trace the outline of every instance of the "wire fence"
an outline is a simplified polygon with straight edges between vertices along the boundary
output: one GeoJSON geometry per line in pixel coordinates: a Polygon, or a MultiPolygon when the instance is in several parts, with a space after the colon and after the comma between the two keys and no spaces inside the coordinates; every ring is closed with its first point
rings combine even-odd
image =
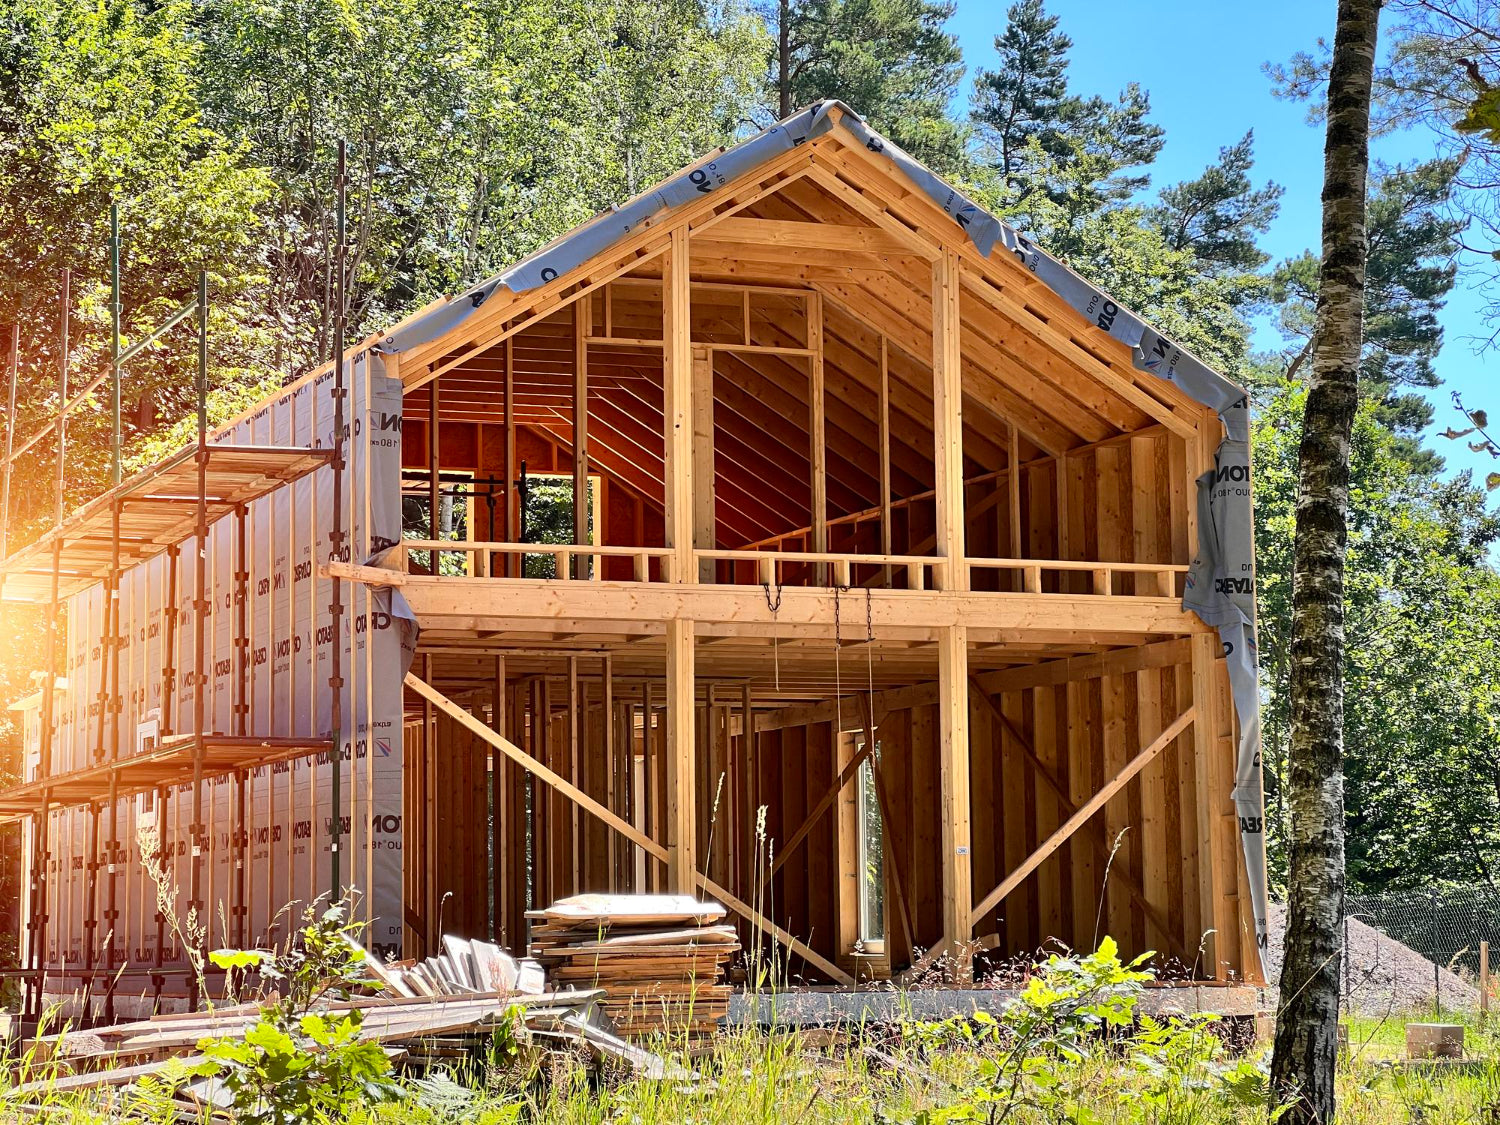
{"type": "Polygon", "coordinates": [[[1491,960],[1500,954],[1500,892],[1488,885],[1443,885],[1414,890],[1346,896],[1344,925],[1343,992],[1346,1009],[1360,1013],[1389,1012],[1429,1008],[1435,1011],[1471,1010],[1479,1006],[1480,954],[1482,942],[1492,947],[1491,960]]]}

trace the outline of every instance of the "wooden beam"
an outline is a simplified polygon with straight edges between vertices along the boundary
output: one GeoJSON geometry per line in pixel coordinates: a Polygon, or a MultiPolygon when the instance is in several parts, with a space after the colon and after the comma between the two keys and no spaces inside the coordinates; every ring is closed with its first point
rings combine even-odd
{"type": "Polygon", "coordinates": [[[666,545],[673,549],[669,568],[673,582],[692,582],[695,577],[693,565],[694,525],[693,480],[692,349],[690,339],[690,277],[687,230],[679,228],[672,231],[668,251],[663,260],[664,279],[663,322],[664,341],[664,439],[665,447],[664,526],[666,545]]]}
{"type": "MultiPolygon", "coordinates": [[[[810,519],[812,552],[825,552],[827,548],[828,488],[825,381],[823,349],[823,312],[821,300],[815,293],[807,300],[807,329],[809,344],[813,353],[810,365],[809,388],[809,431],[811,478],[811,506],[810,519]]],[[[826,584],[826,566],[815,567],[819,585],[826,584]]]]}
{"type": "Polygon", "coordinates": [[[1089,654],[1022,667],[978,674],[975,683],[990,695],[1039,687],[1061,685],[1069,682],[1187,663],[1191,656],[1188,639],[1175,639],[1139,646],[1089,654]]]}
{"type": "Polygon", "coordinates": [[[935,467],[935,518],[938,555],[945,559],[939,585],[945,591],[968,589],[965,555],[964,530],[961,319],[959,301],[958,256],[947,250],[933,268],[932,289],[933,326],[932,343],[935,467]]]}
{"type": "MultiPolygon", "coordinates": [[[[573,542],[576,547],[590,541],[588,490],[589,458],[588,427],[588,337],[592,312],[592,294],[574,303],[572,310],[574,337],[573,423],[572,436],[573,470],[573,542]]],[[[571,560],[575,579],[587,579],[592,559],[576,554],[571,560]]]]}
{"type": "MultiPolygon", "coordinates": [[[[835,593],[827,588],[783,586],[780,605],[773,610],[760,587],[612,581],[565,583],[552,580],[432,576],[333,561],[319,568],[319,574],[401,589],[424,628],[467,631],[499,629],[549,633],[625,632],[662,634],[666,623],[678,618],[697,621],[701,635],[834,637],[836,626],[835,593]]],[[[982,641],[1026,640],[1053,643],[1139,645],[1156,635],[1183,636],[1209,631],[1195,616],[1182,610],[1178,599],[1081,595],[961,593],[877,589],[870,592],[869,612],[873,629],[888,640],[935,640],[943,627],[963,623],[982,641]]],[[[989,691],[988,677],[1035,674],[1031,668],[984,674],[989,691]]]]}
{"type": "Polygon", "coordinates": [[[666,821],[667,839],[668,886],[671,893],[692,893],[698,873],[696,850],[697,813],[696,809],[695,682],[694,625],[690,619],[676,618],[667,623],[666,682],[666,750],[668,762],[667,811],[666,821]]]}
{"type": "MultiPolygon", "coordinates": [[[[888,342],[883,334],[879,338],[879,421],[878,436],[880,460],[880,490],[881,546],[882,553],[893,554],[890,404],[890,386],[888,342]]],[[[888,567],[885,573],[887,586],[891,584],[892,573],[888,567]]]]}
{"type": "MultiPolygon", "coordinates": [[[[696,548],[711,550],[717,547],[716,467],[714,381],[714,359],[711,350],[695,345],[692,349],[692,415],[693,421],[692,448],[693,464],[692,483],[694,510],[693,515],[693,543],[696,548]]],[[[698,582],[709,583],[714,581],[715,563],[707,559],[700,562],[698,568],[698,582]]]]}
{"type": "MultiPolygon", "coordinates": [[[[1012,558],[1024,558],[1020,492],[1021,462],[1019,451],[1019,435],[1015,424],[1007,426],[1008,446],[1008,469],[1006,483],[1008,500],[1009,546],[1012,558]]],[[[1017,589],[1022,588],[1018,582],[1017,589]]]]}
{"type": "Polygon", "coordinates": [[[1236,888],[1230,877],[1238,864],[1232,849],[1232,833],[1224,831],[1221,810],[1230,787],[1226,781],[1217,733],[1222,721],[1218,711],[1219,639],[1212,635],[1190,641],[1193,700],[1202,711],[1205,720],[1195,725],[1193,759],[1197,783],[1196,815],[1200,840],[1199,863],[1200,900],[1203,904],[1204,946],[1215,979],[1227,979],[1239,967],[1234,964],[1234,952],[1237,948],[1236,888]]]}
{"type": "MultiPolygon", "coordinates": [[[[519,542],[521,515],[516,486],[518,460],[516,434],[514,376],[514,340],[506,340],[504,348],[504,474],[504,508],[506,520],[506,539],[519,542]]],[[[506,555],[506,576],[519,577],[522,573],[520,556],[506,555]]]]}
{"type": "Polygon", "coordinates": [[[717,220],[710,226],[694,229],[693,244],[731,244],[722,251],[733,257],[733,244],[767,247],[782,247],[906,255],[919,252],[914,246],[876,227],[738,217],[717,220]]]}
{"type": "Polygon", "coordinates": [[[957,959],[960,980],[971,973],[969,942],[972,936],[973,918],[985,915],[993,903],[975,910],[972,905],[972,881],[968,663],[967,629],[961,624],[944,628],[939,639],[939,735],[941,908],[943,942],[949,955],[957,959]]]}
{"type": "Polygon", "coordinates": [[[984,916],[1002,901],[1117,793],[1146,765],[1157,757],[1194,720],[1195,710],[1191,707],[1176,718],[1150,745],[1145,748],[1068,819],[974,908],[973,916],[977,918],[984,916]]]}

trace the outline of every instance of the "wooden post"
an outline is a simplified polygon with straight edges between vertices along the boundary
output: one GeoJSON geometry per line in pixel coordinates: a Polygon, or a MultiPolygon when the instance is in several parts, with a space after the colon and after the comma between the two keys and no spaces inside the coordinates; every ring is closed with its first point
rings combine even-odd
{"type": "MultiPolygon", "coordinates": [[[[693,544],[696,548],[712,550],[717,546],[714,411],[713,386],[713,354],[707,347],[695,346],[692,350],[692,367],[693,544]]],[[[714,582],[716,563],[711,559],[703,559],[697,567],[698,582],[710,583],[714,582]]]]}
{"type": "MultiPolygon", "coordinates": [[[[574,303],[573,312],[575,347],[575,366],[573,414],[573,542],[576,547],[590,542],[588,490],[589,455],[588,444],[588,392],[587,337],[590,326],[591,296],[587,296],[574,303]]],[[[590,556],[574,554],[572,561],[575,578],[584,579],[589,578],[590,556]]]]}
{"type": "Polygon", "coordinates": [[[664,525],[666,546],[672,549],[668,569],[670,582],[693,582],[694,509],[693,504],[692,356],[690,326],[690,279],[688,234],[684,227],[671,232],[670,245],[663,259],[665,481],[664,492],[664,525]]]}
{"type": "MultiPolygon", "coordinates": [[[[968,584],[964,540],[962,389],[960,338],[959,269],[957,254],[946,250],[934,267],[932,300],[933,310],[933,368],[936,544],[937,554],[947,561],[939,569],[941,590],[967,590],[968,584]]],[[[966,689],[959,685],[960,698],[966,689]]]]}
{"type": "Polygon", "coordinates": [[[1490,1004],[1490,965],[1489,944],[1486,939],[1479,942],[1479,981],[1481,1022],[1487,1020],[1490,1004]]]}
{"type": "Polygon", "coordinates": [[[1008,455],[1007,487],[1008,493],[1009,550],[1012,558],[1024,558],[1023,533],[1021,522],[1021,463],[1019,447],[1019,435],[1015,425],[1011,423],[1007,425],[1008,455]]]}
{"type": "MultiPolygon", "coordinates": [[[[517,461],[514,386],[514,337],[509,337],[505,343],[505,373],[504,377],[505,427],[504,451],[506,540],[512,543],[520,540],[520,507],[516,487],[516,473],[517,461]]],[[[523,572],[524,557],[513,552],[506,554],[505,571],[506,576],[520,577],[523,572]]]]}
{"type": "MultiPolygon", "coordinates": [[[[880,481],[881,533],[881,552],[888,555],[893,553],[893,539],[891,493],[891,471],[890,448],[891,439],[889,414],[890,398],[888,339],[882,334],[880,340],[879,421],[878,439],[880,459],[879,463],[880,481]]],[[[885,586],[893,585],[893,570],[888,564],[883,568],[885,586]]]]}
{"type": "Polygon", "coordinates": [[[944,627],[938,642],[939,686],[941,847],[941,914],[946,951],[957,958],[957,975],[961,981],[972,971],[967,944],[972,936],[972,880],[967,637],[966,625],[944,627]]]}
{"type": "MultiPolygon", "coordinates": [[[[506,802],[507,760],[500,754],[492,752],[490,776],[491,790],[491,831],[490,850],[493,914],[491,921],[491,939],[500,944],[504,940],[506,907],[510,890],[505,863],[511,823],[506,802]]],[[[509,728],[506,711],[506,665],[504,653],[494,656],[491,708],[491,726],[498,734],[507,735],[509,728]]]]}
{"type": "Polygon", "coordinates": [[[1219,765],[1216,729],[1220,721],[1217,711],[1216,659],[1219,642],[1214,634],[1202,633],[1191,637],[1191,673],[1194,704],[1200,716],[1193,729],[1193,755],[1198,794],[1197,815],[1200,836],[1199,877],[1201,900],[1204,904],[1202,923],[1208,929],[1204,943],[1206,962],[1212,966],[1214,979],[1225,980],[1237,967],[1231,959],[1235,946],[1234,886],[1224,877],[1227,868],[1232,874],[1233,854],[1225,855],[1227,835],[1221,828],[1219,806],[1228,788],[1219,765]]]}
{"type": "Polygon", "coordinates": [[[668,892],[676,894],[696,893],[698,869],[696,851],[696,759],[694,713],[695,687],[694,622],[675,618],[667,623],[666,677],[667,759],[668,770],[666,831],[668,855],[668,892]]]}
{"type": "MultiPolygon", "coordinates": [[[[823,308],[819,295],[813,294],[807,298],[807,325],[808,345],[811,350],[809,384],[809,460],[811,472],[811,500],[810,525],[812,552],[828,551],[827,525],[828,507],[827,484],[826,413],[826,393],[823,348],[823,308]]],[[[819,586],[827,582],[827,564],[819,564],[814,567],[815,581],[819,586]]]]}

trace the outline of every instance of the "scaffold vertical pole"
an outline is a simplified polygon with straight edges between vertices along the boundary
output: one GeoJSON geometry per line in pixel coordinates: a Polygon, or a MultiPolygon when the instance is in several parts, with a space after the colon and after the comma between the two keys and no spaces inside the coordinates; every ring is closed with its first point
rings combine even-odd
{"type": "Polygon", "coordinates": [[[0,559],[8,555],[8,535],[10,508],[12,469],[15,429],[15,417],[20,345],[20,326],[18,322],[12,328],[8,367],[8,386],[6,416],[6,435],[5,458],[3,466],[3,479],[0,483],[0,559]]]}
{"type": "MultiPolygon", "coordinates": [[[[194,651],[193,656],[193,807],[191,829],[190,906],[203,933],[208,929],[201,893],[201,868],[204,843],[203,776],[206,692],[208,679],[204,667],[206,655],[206,622],[209,607],[207,593],[207,539],[208,527],[207,482],[208,449],[207,440],[207,359],[208,349],[207,272],[199,275],[197,316],[199,329],[196,384],[197,400],[197,485],[195,535],[194,651]]],[[[193,975],[190,984],[190,1009],[196,1009],[200,1001],[197,973],[193,975]]]]}
{"type": "Polygon", "coordinates": [[[93,996],[94,970],[96,966],[96,945],[99,933],[97,909],[98,905],[98,877],[100,865],[98,850],[98,837],[100,808],[97,802],[90,801],[87,806],[88,826],[86,841],[87,859],[85,864],[86,874],[86,893],[83,923],[84,937],[84,965],[83,1014],[85,1021],[90,1017],[93,996]]]}
{"type": "MultiPolygon", "coordinates": [[[[163,786],[158,788],[155,804],[156,816],[156,854],[153,860],[157,866],[156,876],[152,881],[158,886],[165,885],[167,877],[169,848],[169,834],[168,804],[170,788],[163,786]]],[[[154,917],[156,938],[153,963],[153,985],[155,1000],[159,1002],[164,980],[163,968],[165,960],[166,916],[164,910],[165,905],[159,893],[155,896],[156,906],[154,917]]]]}
{"type": "MultiPolygon", "coordinates": [[[[122,374],[119,360],[121,335],[121,291],[119,211],[117,203],[112,202],[110,211],[111,313],[110,375],[111,381],[111,481],[116,488],[122,481],[122,374]]],[[[117,760],[121,756],[119,723],[121,710],[119,697],[120,617],[120,503],[117,498],[112,505],[112,555],[107,607],[110,623],[106,638],[107,647],[100,656],[109,663],[101,665],[101,689],[106,666],[111,674],[108,695],[101,690],[101,701],[109,706],[111,757],[117,760]]],[[[106,970],[114,969],[115,928],[118,917],[117,884],[118,844],[118,773],[112,771],[110,781],[110,826],[107,863],[106,970]]],[[[105,1020],[112,1023],[114,1016],[114,974],[109,972],[105,1001],[105,1020]]],[[[104,714],[101,714],[99,757],[103,757],[104,714]]]]}
{"type": "Polygon", "coordinates": [[[178,625],[179,568],[180,548],[176,543],[167,547],[168,573],[166,586],[167,596],[163,609],[164,622],[162,647],[163,657],[159,729],[159,736],[163,738],[175,732],[178,669],[177,665],[178,625]]]}
{"type": "MultiPolygon", "coordinates": [[[[51,776],[54,732],[59,592],[64,504],[67,404],[68,397],[71,270],[64,269],[62,274],[59,325],[59,413],[56,431],[56,454],[53,513],[54,517],[45,663],[42,684],[42,722],[39,740],[38,776],[45,780],[51,776]]],[[[33,971],[29,1015],[33,1019],[40,1017],[45,978],[48,886],[46,872],[48,853],[48,816],[51,788],[45,786],[37,815],[33,846],[32,945],[33,971]]]]}
{"type": "MultiPolygon", "coordinates": [[[[334,449],[332,461],[332,525],[330,533],[330,558],[343,559],[345,533],[343,519],[344,436],[346,383],[344,369],[344,346],[346,306],[346,142],[340,139],[337,152],[334,313],[332,351],[334,382],[334,449]]],[[[331,583],[330,621],[332,634],[330,673],[333,766],[331,792],[330,839],[330,904],[338,902],[342,896],[340,851],[342,798],[343,738],[342,615],[342,583],[336,576],[331,583]]]]}
{"type": "Polygon", "coordinates": [[[119,361],[121,332],[121,311],[120,241],[118,204],[111,203],[111,231],[110,244],[111,266],[111,390],[112,411],[111,460],[112,484],[118,486],[122,481],[122,401],[121,370],[119,361]]]}
{"type": "MultiPolygon", "coordinates": [[[[112,534],[112,551],[109,587],[110,627],[102,657],[108,660],[109,689],[105,699],[109,712],[109,738],[112,760],[122,758],[120,721],[123,708],[120,693],[120,660],[123,646],[122,641],[121,591],[122,573],[120,552],[121,536],[121,502],[117,497],[111,504],[112,534]]],[[[112,971],[116,966],[115,941],[118,922],[118,878],[120,865],[118,770],[111,770],[109,786],[109,831],[106,862],[105,963],[107,974],[104,1019],[112,1023],[114,1016],[115,977],[112,971]]]]}
{"type": "MultiPolygon", "coordinates": [[[[233,695],[233,727],[235,735],[245,737],[249,729],[249,681],[251,665],[248,613],[249,587],[249,546],[247,530],[247,505],[241,504],[235,508],[236,562],[234,576],[236,674],[233,695]]],[[[237,946],[244,947],[247,933],[246,868],[248,837],[246,798],[247,772],[239,769],[235,775],[233,854],[234,933],[237,946]]]]}

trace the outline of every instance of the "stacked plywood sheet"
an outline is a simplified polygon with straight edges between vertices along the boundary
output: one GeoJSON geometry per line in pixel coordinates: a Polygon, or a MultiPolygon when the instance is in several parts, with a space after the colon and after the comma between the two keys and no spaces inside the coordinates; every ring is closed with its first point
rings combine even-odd
{"type": "Polygon", "coordinates": [[[531,955],[546,968],[555,987],[604,990],[599,1005],[624,1035],[641,1035],[659,1031],[701,1034],[712,1030],[728,1010],[730,987],[722,981],[724,967],[739,948],[735,928],[721,924],[726,912],[719,904],[700,902],[689,896],[588,894],[562,900],[543,910],[531,912],[531,955]]]}
{"type": "Polygon", "coordinates": [[[536,961],[526,958],[518,960],[497,945],[478,939],[470,939],[444,934],[442,953],[419,961],[382,962],[366,952],[366,967],[371,976],[382,983],[389,992],[402,997],[434,997],[497,993],[541,994],[545,988],[545,976],[542,968],[536,961]]]}

